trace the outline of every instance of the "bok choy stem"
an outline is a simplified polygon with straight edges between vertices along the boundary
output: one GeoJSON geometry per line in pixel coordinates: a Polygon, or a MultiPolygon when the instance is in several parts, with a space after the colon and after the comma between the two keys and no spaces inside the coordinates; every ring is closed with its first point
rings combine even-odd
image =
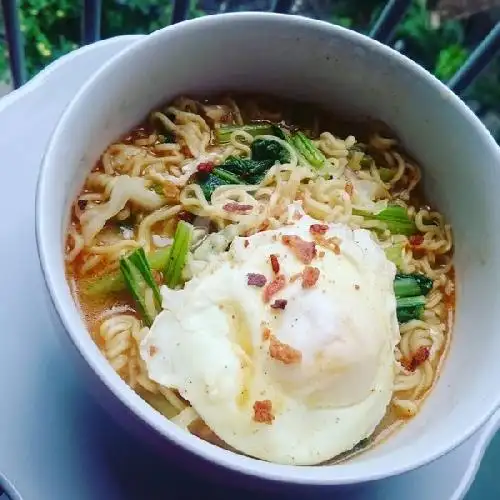
{"type": "Polygon", "coordinates": [[[151,326],[158,311],[161,307],[161,297],[158,285],[155,281],[143,248],[141,247],[132,251],[129,255],[120,258],[120,268],[125,284],[135,301],[139,312],[147,326],[151,326]],[[147,303],[146,294],[148,289],[152,290],[154,306],[155,310],[151,310],[147,303]]]}
{"type": "MultiPolygon", "coordinates": [[[[82,294],[90,297],[93,296],[100,296],[112,293],[120,292],[126,289],[126,285],[122,273],[117,271],[100,276],[81,280],[80,290],[82,294]]],[[[152,270],[160,271],[164,269],[167,264],[170,251],[170,247],[166,247],[155,251],[148,254],[147,258],[149,265],[152,270]]]]}
{"type": "Polygon", "coordinates": [[[296,132],[290,136],[289,141],[301,156],[312,166],[317,169],[320,169],[325,164],[326,160],[325,156],[323,154],[306,135],[301,132],[296,132]]]}
{"type": "Polygon", "coordinates": [[[397,299],[397,309],[396,309],[398,321],[401,323],[405,323],[410,321],[414,319],[420,319],[423,313],[426,301],[424,295],[407,297],[397,299]]]}
{"type": "Polygon", "coordinates": [[[399,234],[409,236],[416,233],[417,229],[415,223],[408,216],[407,210],[405,208],[398,205],[388,205],[386,208],[375,214],[363,210],[353,209],[353,214],[362,216],[366,219],[371,220],[378,220],[384,223],[389,231],[393,234],[399,234]]]}
{"type": "Polygon", "coordinates": [[[433,285],[433,280],[424,275],[415,273],[411,274],[401,274],[397,273],[394,282],[394,290],[396,298],[397,309],[396,309],[398,321],[402,324],[414,319],[420,319],[424,311],[426,300],[425,296],[429,293],[433,285]]]}
{"type": "Polygon", "coordinates": [[[432,289],[433,283],[432,279],[420,274],[405,274],[397,273],[394,282],[394,290],[397,298],[409,297],[421,295],[427,295],[430,291],[432,289]]]}
{"type": "Polygon", "coordinates": [[[193,228],[191,224],[181,220],[178,224],[176,230],[174,237],[174,241],[171,250],[164,272],[166,283],[169,288],[176,288],[181,282],[182,271],[185,265],[193,232],[193,228]]]}
{"type": "Polygon", "coordinates": [[[254,137],[261,135],[274,135],[275,127],[270,123],[255,123],[257,124],[239,125],[226,125],[216,129],[215,134],[217,141],[221,144],[225,144],[229,142],[231,137],[232,133],[236,131],[242,131],[248,133],[254,137]]]}
{"type": "Polygon", "coordinates": [[[399,270],[403,266],[403,245],[400,243],[396,243],[384,249],[387,259],[394,263],[399,270]]]}

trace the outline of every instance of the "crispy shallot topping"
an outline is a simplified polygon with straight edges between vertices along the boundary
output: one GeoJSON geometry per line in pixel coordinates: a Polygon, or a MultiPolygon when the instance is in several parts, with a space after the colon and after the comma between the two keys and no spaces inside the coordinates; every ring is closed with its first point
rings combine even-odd
{"type": "Polygon", "coordinates": [[[274,309],[279,309],[283,310],[285,309],[288,302],[287,300],[283,299],[278,299],[274,301],[274,302],[270,307],[274,309]]]}
{"type": "Polygon", "coordinates": [[[316,247],[315,243],[304,240],[300,237],[295,235],[283,235],[282,240],[283,244],[290,247],[290,248],[294,254],[299,260],[305,264],[310,264],[316,255],[316,247]]]}
{"type": "Polygon", "coordinates": [[[268,303],[272,297],[280,291],[285,288],[286,284],[286,279],[284,275],[277,275],[273,280],[266,285],[264,292],[263,299],[265,303],[268,303]]]}
{"type": "Polygon", "coordinates": [[[231,203],[227,203],[222,207],[224,211],[231,213],[244,214],[245,214],[253,209],[253,205],[246,204],[242,204],[235,202],[229,202],[231,203]]]}
{"type": "Polygon", "coordinates": [[[253,406],[254,414],[253,418],[255,422],[271,425],[275,417],[272,413],[272,402],[269,400],[262,400],[260,401],[255,401],[253,406]]]}
{"type": "Polygon", "coordinates": [[[282,362],[287,365],[290,364],[299,363],[302,358],[302,354],[300,351],[285,343],[283,343],[273,335],[270,336],[269,353],[272,358],[282,362]]]}
{"type": "Polygon", "coordinates": [[[302,276],[302,287],[306,289],[314,287],[318,280],[319,279],[320,271],[318,268],[310,266],[306,266],[303,271],[302,276]]]}
{"type": "Polygon", "coordinates": [[[275,255],[273,254],[271,255],[270,256],[270,260],[272,269],[275,274],[278,274],[280,270],[280,265],[278,259],[279,258],[275,255]]]}
{"type": "Polygon", "coordinates": [[[341,239],[335,236],[330,238],[326,238],[322,236],[316,236],[315,239],[316,243],[321,246],[325,248],[327,248],[333,251],[336,255],[340,255],[341,251],[340,252],[340,247],[341,239]]]}
{"type": "Polygon", "coordinates": [[[248,273],[247,276],[247,284],[251,286],[262,287],[266,284],[267,280],[265,276],[261,274],[255,273],[248,273]]]}
{"type": "Polygon", "coordinates": [[[262,337],[264,341],[269,340],[269,339],[271,335],[271,331],[269,327],[268,328],[264,322],[262,325],[262,337]]]}
{"type": "Polygon", "coordinates": [[[328,230],[328,225],[324,224],[312,224],[309,229],[311,234],[316,235],[324,235],[328,230]]]}

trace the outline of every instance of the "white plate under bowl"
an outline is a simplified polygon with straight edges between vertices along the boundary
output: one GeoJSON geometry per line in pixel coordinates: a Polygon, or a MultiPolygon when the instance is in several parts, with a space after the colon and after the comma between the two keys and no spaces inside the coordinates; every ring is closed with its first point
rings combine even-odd
{"type": "MultiPolygon", "coordinates": [[[[58,60],[21,89],[0,100],[0,141],[2,178],[0,204],[2,243],[0,247],[0,484],[14,500],[86,500],[101,499],[112,500],[215,497],[221,500],[255,498],[255,493],[214,484],[162,460],[135,438],[127,434],[112,421],[86,392],[58,341],[59,333],[52,330],[36,249],[34,231],[34,201],[36,180],[43,152],[58,118],[71,98],[91,74],[115,53],[123,49],[139,37],[128,36],[115,38],[84,47],[58,60]]],[[[336,497],[354,500],[460,500],[471,484],[485,450],[500,424],[500,413],[496,413],[486,426],[451,453],[420,469],[392,478],[371,483],[329,489],[328,493],[313,490],[308,496],[311,500],[336,497]]],[[[296,498],[293,491],[281,494],[273,493],[268,497],[275,500],[296,498]]],[[[260,500],[266,500],[266,493],[259,493],[260,500]]]]}

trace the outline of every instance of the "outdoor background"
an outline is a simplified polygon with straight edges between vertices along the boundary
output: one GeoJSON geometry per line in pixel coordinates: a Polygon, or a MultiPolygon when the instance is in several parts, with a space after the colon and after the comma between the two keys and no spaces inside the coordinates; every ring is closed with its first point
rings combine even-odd
{"type": "MultiPolygon", "coordinates": [[[[472,49],[481,41],[500,18],[500,1],[488,0],[413,0],[412,6],[395,31],[391,45],[425,67],[443,81],[447,81],[464,61],[472,49]]],[[[78,47],[81,36],[81,20],[82,2],[77,0],[20,0],[21,29],[25,39],[28,76],[33,76],[51,61],[78,47]]],[[[118,35],[148,33],[169,24],[173,3],[169,0],[103,0],[102,13],[102,39],[118,35]]],[[[290,12],[328,21],[366,33],[385,4],[387,0],[295,0],[290,12]]],[[[469,89],[465,97],[467,102],[500,142],[500,57],[497,57],[469,89]]],[[[273,0],[191,0],[190,18],[219,12],[261,10],[271,9],[273,0]]],[[[2,50],[0,54],[0,80],[3,94],[10,89],[8,56],[1,18],[2,50]]]]}

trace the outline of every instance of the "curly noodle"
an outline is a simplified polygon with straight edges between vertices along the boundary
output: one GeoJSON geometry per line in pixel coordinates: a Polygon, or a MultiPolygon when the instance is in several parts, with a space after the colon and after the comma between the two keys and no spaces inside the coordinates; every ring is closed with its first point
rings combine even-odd
{"type": "MultiPolygon", "coordinates": [[[[402,152],[396,139],[372,132],[366,143],[358,143],[353,135],[342,139],[327,131],[320,132],[314,142],[326,158],[321,176],[284,141],[273,136],[262,136],[281,143],[290,153],[289,163],[273,165],[258,186],[234,185],[217,187],[208,201],[199,185],[189,182],[199,163],[208,161],[219,164],[231,155],[248,156],[255,137],[242,130],[234,130],[226,145],[213,145],[213,129],[221,124],[244,124],[244,114],[251,118],[281,120],[282,116],[273,112],[266,115],[256,102],[248,101],[244,112],[233,98],[226,98],[216,105],[211,105],[182,96],[163,110],[154,111],[150,117],[154,132],[140,128],[127,139],[111,144],[104,153],[98,166],[88,178],[81,194],[75,202],[67,238],[66,258],[70,275],[78,279],[118,268],[119,256],[140,244],[148,252],[159,248],[155,243],[171,235],[178,217],[184,210],[208,221],[220,232],[231,225],[233,235],[252,234],[264,228],[277,228],[285,223],[287,206],[300,199],[306,213],[320,220],[345,223],[352,227],[370,229],[382,248],[400,246],[401,253],[400,271],[406,273],[419,272],[435,280],[422,317],[400,326],[401,340],[396,349],[396,371],[392,409],[400,419],[415,415],[437,376],[449,342],[452,312],[450,297],[454,294],[452,263],[452,232],[441,214],[415,202],[414,194],[421,178],[420,168],[402,152]],[[359,210],[376,212],[389,202],[403,206],[421,234],[418,240],[390,233],[383,221],[369,220],[359,215],[359,210]],[[231,213],[222,208],[233,201],[254,207],[250,213],[231,213]],[[167,137],[175,137],[175,142],[169,142],[167,137]],[[413,362],[420,355],[420,363],[413,362]]],[[[133,313],[116,313],[101,319],[94,333],[105,356],[124,381],[157,408],[185,427],[197,419],[196,413],[173,391],[150,380],[138,352],[138,344],[147,330],[133,313]]],[[[196,274],[196,251],[189,273],[196,274]]],[[[315,119],[314,129],[320,125],[315,119]]],[[[227,243],[222,236],[222,246],[227,243]]]]}

